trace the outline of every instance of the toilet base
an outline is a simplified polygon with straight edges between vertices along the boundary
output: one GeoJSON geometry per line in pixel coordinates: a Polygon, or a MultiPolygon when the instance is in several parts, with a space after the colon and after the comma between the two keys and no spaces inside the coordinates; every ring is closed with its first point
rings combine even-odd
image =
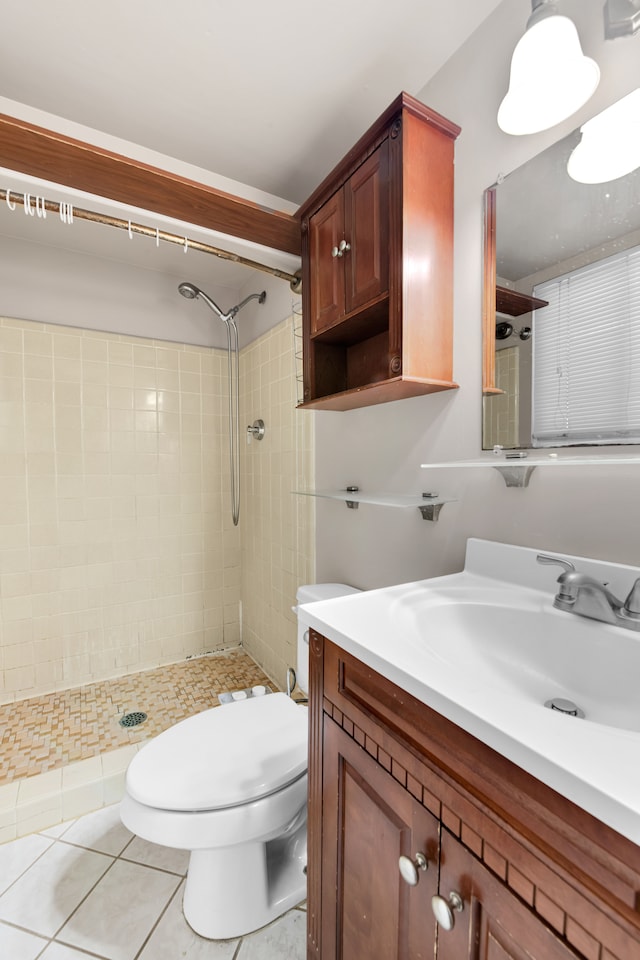
{"type": "Polygon", "coordinates": [[[195,850],[191,851],[183,902],[183,913],[190,927],[200,936],[212,940],[234,938],[248,934],[272,921],[306,898],[306,815],[301,823],[284,837],[279,837],[267,842],[257,842],[222,848],[195,850]]]}

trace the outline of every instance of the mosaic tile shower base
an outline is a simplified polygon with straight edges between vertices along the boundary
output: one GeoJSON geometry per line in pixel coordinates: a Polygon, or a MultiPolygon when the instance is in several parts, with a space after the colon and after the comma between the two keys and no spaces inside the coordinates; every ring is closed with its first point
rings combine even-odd
{"type": "Polygon", "coordinates": [[[0,786],[22,778],[33,776],[155,736],[180,720],[218,704],[218,693],[264,684],[274,689],[274,685],[249,656],[240,650],[193,659],[110,680],[0,706],[0,786]],[[124,728],[118,722],[123,713],[137,710],[145,711],[149,717],[140,727],[124,728]]]}

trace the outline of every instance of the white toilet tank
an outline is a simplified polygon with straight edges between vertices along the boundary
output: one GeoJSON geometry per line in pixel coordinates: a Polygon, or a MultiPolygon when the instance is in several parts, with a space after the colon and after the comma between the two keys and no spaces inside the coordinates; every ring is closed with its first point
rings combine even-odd
{"type": "MultiPolygon", "coordinates": [[[[361,592],[359,589],[343,583],[321,583],[315,584],[302,585],[297,589],[296,599],[298,605],[304,604],[316,601],[332,599],[361,592]]],[[[308,675],[309,671],[308,660],[309,652],[308,629],[298,620],[297,661],[296,672],[297,684],[304,692],[308,694],[308,675]]]]}

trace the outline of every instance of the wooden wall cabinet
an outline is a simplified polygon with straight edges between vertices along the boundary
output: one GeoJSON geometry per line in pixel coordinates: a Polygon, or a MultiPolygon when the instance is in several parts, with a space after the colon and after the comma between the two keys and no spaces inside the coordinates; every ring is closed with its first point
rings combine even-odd
{"type": "Polygon", "coordinates": [[[405,93],[397,98],[299,210],[302,229],[304,396],[303,406],[341,410],[453,388],[452,336],[453,262],[453,150],[459,128],[405,93]]]}
{"type": "Polygon", "coordinates": [[[389,156],[388,141],[384,141],[335,194],[309,219],[310,287],[312,302],[310,314],[311,332],[313,337],[342,323],[346,316],[381,298],[388,297],[388,237],[389,233],[388,200],[389,185],[388,164],[389,156]]]}
{"type": "Polygon", "coordinates": [[[629,842],[315,632],[311,630],[308,909],[308,960],[587,960],[635,960],[640,957],[640,850],[629,842]],[[419,852],[427,858],[428,870],[418,869],[418,884],[410,887],[400,875],[397,859],[403,855],[413,860],[419,852]],[[435,895],[451,905],[452,929],[435,922],[431,904],[435,895]],[[463,909],[455,910],[458,896],[463,909]]]}

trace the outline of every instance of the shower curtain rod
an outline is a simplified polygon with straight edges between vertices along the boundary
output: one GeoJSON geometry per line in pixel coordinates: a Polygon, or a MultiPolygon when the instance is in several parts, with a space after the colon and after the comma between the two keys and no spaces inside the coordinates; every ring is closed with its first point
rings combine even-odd
{"type": "Polygon", "coordinates": [[[56,213],[71,209],[73,218],[99,223],[128,231],[130,235],[135,233],[181,246],[186,250],[191,249],[219,257],[272,275],[279,279],[288,281],[293,292],[299,294],[301,287],[301,273],[292,274],[205,243],[159,229],[150,227],[127,220],[99,213],[56,201],[47,200],[34,194],[26,194],[0,188],[0,199],[10,203],[18,203],[24,207],[28,195],[33,205],[33,212],[42,217],[41,209],[56,213]]]}

